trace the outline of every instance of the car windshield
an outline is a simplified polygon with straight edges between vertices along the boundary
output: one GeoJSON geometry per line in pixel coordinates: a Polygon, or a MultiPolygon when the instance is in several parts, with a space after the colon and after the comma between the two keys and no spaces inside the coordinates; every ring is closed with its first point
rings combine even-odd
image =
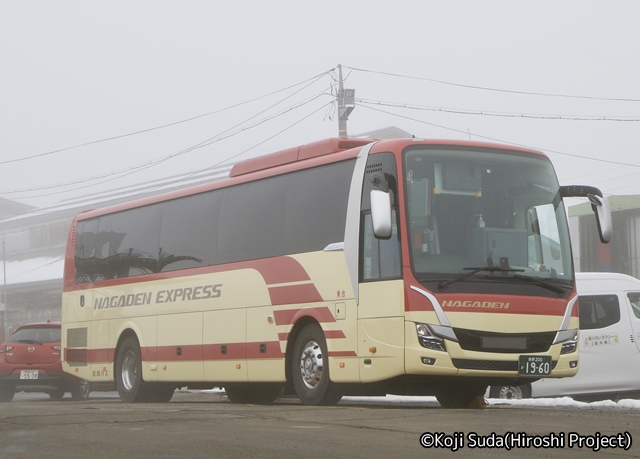
{"type": "Polygon", "coordinates": [[[550,162],[542,155],[519,153],[508,153],[486,149],[436,148],[426,149],[422,147],[406,150],[404,159],[407,212],[409,222],[412,266],[417,278],[422,281],[457,282],[515,282],[541,285],[550,283],[572,285],[572,265],[567,221],[554,170],[550,162]]]}
{"type": "Polygon", "coordinates": [[[17,343],[44,343],[61,342],[61,328],[43,327],[38,328],[34,327],[18,329],[11,337],[8,342],[17,343]]]}

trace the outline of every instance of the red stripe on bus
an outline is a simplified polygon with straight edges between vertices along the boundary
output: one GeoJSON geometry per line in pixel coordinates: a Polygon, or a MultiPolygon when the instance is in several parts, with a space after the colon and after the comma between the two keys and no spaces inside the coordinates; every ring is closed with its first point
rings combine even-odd
{"type": "Polygon", "coordinates": [[[226,344],[207,344],[203,345],[203,356],[204,360],[231,360],[246,359],[247,347],[247,343],[232,343],[226,344]]]}
{"type": "Polygon", "coordinates": [[[274,358],[284,358],[285,354],[281,350],[279,341],[272,341],[274,342],[256,343],[247,343],[247,359],[274,358]]]}
{"type": "MultiPolygon", "coordinates": [[[[328,339],[335,339],[346,338],[346,336],[343,331],[339,330],[324,330],[325,337],[328,339]]],[[[278,333],[278,337],[280,341],[286,341],[288,340],[290,336],[290,332],[286,332],[282,333],[278,333]]]]}
{"type": "Polygon", "coordinates": [[[305,303],[322,302],[323,299],[317,290],[314,284],[303,284],[299,285],[295,285],[275,287],[268,288],[272,306],[273,305],[279,305],[305,303]]]}
{"type": "Polygon", "coordinates": [[[330,351],[329,353],[328,351],[329,357],[356,357],[357,353],[354,351],[330,351]]]}
{"type": "Polygon", "coordinates": [[[341,330],[324,330],[324,334],[327,339],[337,339],[346,338],[345,333],[341,330]]]}
{"type": "Polygon", "coordinates": [[[318,307],[316,308],[300,308],[274,311],[274,317],[276,325],[288,325],[293,324],[302,317],[309,316],[314,318],[317,322],[322,323],[336,322],[336,320],[328,307],[318,307]]]}
{"type": "MultiPolygon", "coordinates": [[[[155,347],[156,353],[156,359],[149,359],[148,361],[199,361],[203,360],[203,345],[189,345],[177,346],[173,346],[159,346],[155,347]]],[[[147,349],[149,348],[143,348],[143,360],[147,361],[147,349]]],[[[150,350],[153,352],[153,346],[150,350]]]]}

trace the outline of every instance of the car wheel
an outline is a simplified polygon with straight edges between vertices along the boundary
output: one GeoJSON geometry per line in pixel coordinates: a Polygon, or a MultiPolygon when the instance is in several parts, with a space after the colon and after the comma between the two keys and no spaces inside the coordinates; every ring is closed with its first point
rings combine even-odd
{"type": "Polygon", "coordinates": [[[317,324],[309,324],[302,329],[295,342],[291,362],[292,377],[295,390],[300,400],[306,405],[336,405],[342,397],[335,385],[330,379],[327,347],[323,331],[317,324]]]}
{"type": "Polygon", "coordinates": [[[88,399],[91,391],[91,382],[83,379],[78,379],[74,384],[71,390],[72,399],[75,401],[82,401],[88,399]]]}
{"type": "Polygon", "coordinates": [[[0,402],[10,402],[13,400],[15,392],[12,387],[11,387],[4,385],[0,385],[0,402]]]}
{"type": "Polygon", "coordinates": [[[532,392],[532,388],[531,383],[518,386],[505,385],[503,386],[491,386],[489,394],[489,398],[508,399],[520,399],[531,398],[532,392]]]}
{"type": "Polygon", "coordinates": [[[65,391],[63,390],[55,390],[48,392],[48,394],[52,400],[59,401],[61,401],[63,398],[65,394],[65,391]]]}

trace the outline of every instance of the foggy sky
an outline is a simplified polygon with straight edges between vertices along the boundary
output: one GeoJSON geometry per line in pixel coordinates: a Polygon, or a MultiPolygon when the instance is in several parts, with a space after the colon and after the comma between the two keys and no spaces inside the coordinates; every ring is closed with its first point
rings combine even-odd
{"type": "Polygon", "coordinates": [[[1,0],[0,7],[0,197],[42,207],[67,199],[215,166],[333,136],[339,132],[333,99],[337,63],[344,65],[345,87],[356,89],[356,97],[385,104],[358,104],[348,120],[349,135],[394,125],[419,137],[472,139],[514,143],[544,150],[553,161],[562,184],[584,183],[598,186],[608,195],[640,194],[640,34],[637,23],[640,12],[638,1],[393,1],[254,1],[236,2],[208,1],[14,2],[1,0]],[[150,130],[109,141],[95,141],[150,130]]]}

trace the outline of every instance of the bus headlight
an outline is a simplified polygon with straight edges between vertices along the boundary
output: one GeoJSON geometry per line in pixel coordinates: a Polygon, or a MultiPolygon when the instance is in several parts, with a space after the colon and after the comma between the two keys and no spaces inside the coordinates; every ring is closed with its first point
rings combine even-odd
{"type": "Polygon", "coordinates": [[[571,330],[566,330],[558,332],[553,344],[562,343],[562,346],[560,354],[568,354],[572,353],[576,351],[579,338],[579,329],[575,329],[571,330]]]}
{"type": "Polygon", "coordinates": [[[433,334],[430,328],[427,324],[416,323],[416,330],[419,342],[421,346],[432,350],[441,351],[445,352],[445,344],[443,339],[438,337],[433,334]]]}

